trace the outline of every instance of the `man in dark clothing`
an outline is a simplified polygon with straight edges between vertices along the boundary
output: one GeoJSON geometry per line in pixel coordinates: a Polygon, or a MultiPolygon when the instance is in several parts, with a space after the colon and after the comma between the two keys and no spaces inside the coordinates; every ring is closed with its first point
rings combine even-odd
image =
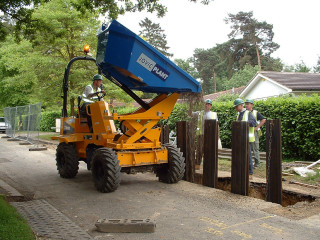
{"type": "MultiPolygon", "coordinates": [[[[254,117],[251,112],[246,110],[244,107],[244,102],[242,99],[238,98],[234,101],[234,106],[233,106],[238,113],[237,121],[247,121],[249,124],[249,143],[254,142],[255,141],[254,134],[254,128],[257,124],[257,123],[254,117]]],[[[250,179],[252,178],[253,170],[253,166],[251,150],[251,145],[249,144],[249,154],[250,160],[249,169],[250,179]]]]}
{"type": "Polygon", "coordinates": [[[251,143],[250,144],[254,154],[255,161],[254,168],[255,168],[259,167],[260,163],[259,141],[259,138],[262,134],[261,129],[260,129],[264,124],[266,122],[266,118],[259,112],[257,110],[253,110],[253,100],[249,99],[248,98],[245,102],[245,106],[247,110],[251,112],[257,122],[257,127],[256,125],[254,129],[255,137],[255,141],[251,143]]]}

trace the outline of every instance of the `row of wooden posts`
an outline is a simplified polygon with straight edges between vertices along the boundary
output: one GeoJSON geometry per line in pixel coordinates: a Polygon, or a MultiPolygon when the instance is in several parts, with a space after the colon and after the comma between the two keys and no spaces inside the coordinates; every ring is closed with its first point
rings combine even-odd
{"type": "MultiPolygon", "coordinates": [[[[266,201],[282,204],[282,165],[281,123],[279,119],[266,121],[266,201]]],[[[239,121],[232,122],[232,132],[231,143],[232,147],[231,170],[231,192],[234,193],[248,196],[249,190],[249,139],[248,134],[249,130],[249,126],[247,122],[239,121]]],[[[203,174],[202,183],[206,186],[216,188],[218,183],[218,122],[215,120],[206,120],[204,130],[204,143],[203,174]]],[[[186,164],[185,180],[191,182],[195,182],[195,131],[194,122],[181,121],[177,123],[177,146],[184,155],[186,164]]],[[[169,131],[167,126],[163,128],[162,142],[169,142],[169,131]]]]}

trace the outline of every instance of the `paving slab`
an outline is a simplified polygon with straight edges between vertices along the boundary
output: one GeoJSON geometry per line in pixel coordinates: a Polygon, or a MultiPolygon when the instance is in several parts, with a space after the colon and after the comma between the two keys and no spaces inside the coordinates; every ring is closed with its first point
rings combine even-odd
{"type": "Polygon", "coordinates": [[[100,219],[96,222],[95,226],[96,226],[98,231],[102,232],[123,233],[150,233],[155,231],[156,225],[155,221],[151,219],[100,219]]]}

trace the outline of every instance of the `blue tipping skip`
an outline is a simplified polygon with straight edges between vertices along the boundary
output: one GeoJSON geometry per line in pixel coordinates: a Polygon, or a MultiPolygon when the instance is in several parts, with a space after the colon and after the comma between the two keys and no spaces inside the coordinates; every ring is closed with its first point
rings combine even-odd
{"type": "Polygon", "coordinates": [[[112,76],[118,81],[133,90],[139,90],[145,92],[163,93],[182,92],[201,92],[201,87],[198,81],[197,81],[148,43],[128,29],[115,20],[113,20],[109,27],[101,30],[98,36],[97,63],[102,70],[103,74],[108,77],[112,76]]]}

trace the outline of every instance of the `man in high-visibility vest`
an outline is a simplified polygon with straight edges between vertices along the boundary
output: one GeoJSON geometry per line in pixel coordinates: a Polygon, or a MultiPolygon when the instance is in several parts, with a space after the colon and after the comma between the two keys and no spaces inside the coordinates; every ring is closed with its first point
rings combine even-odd
{"type": "Polygon", "coordinates": [[[97,100],[98,100],[98,94],[105,94],[105,92],[102,88],[102,81],[103,79],[101,75],[99,74],[97,74],[93,76],[93,80],[92,84],[87,85],[85,88],[83,95],[83,99],[85,102],[92,103],[97,100]]]}
{"type": "Polygon", "coordinates": [[[260,113],[256,110],[253,110],[253,104],[254,104],[253,100],[249,99],[246,99],[245,104],[246,109],[252,113],[257,122],[257,124],[254,129],[255,139],[255,141],[251,143],[250,144],[253,151],[255,160],[254,167],[254,168],[258,168],[260,164],[259,142],[259,138],[262,134],[261,129],[260,129],[264,124],[266,122],[266,118],[260,113]]]}
{"type": "MultiPolygon", "coordinates": [[[[254,128],[257,124],[257,123],[251,112],[246,110],[246,109],[244,106],[244,102],[242,99],[238,98],[236,100],[235,98],[234,104],[233,106],[238,113],[237,120],[238,121],[247,121],[249,124],[249,143],[254,142],[255,140],[254,132],[254,128]]],[[[250,179],[252,178],[253,170],[253,166],[251,150],[251,144],[249,144],[249,160],[250,158],[249,167],[249,174],[250,179]]]]}
{"type": "Polygon", "coordinates": [[[201,166],[203,156],[204,132],[204,126],[205,120],[214,119],[218,121],[218,117],[216,112],[212,112],[211,110],[212,104],[212,100],[206,98],[205,103],[205,107],[204,111],[197,112],[193,112],[193,114],[196,114],[198,118],[197,125],[197,129],[196,133],[197,137],[197,144],[196,163],[196,167],[195,165],[196,170],[200,169],[200,164],[201,166]]]}
{"type": "MultiPolygon", "coordinates": [[[[87,118],[88,124],[90,131],[91,133],[92,131],[92,123],[91,118],[86,112],[86,106],[98,100],[99,100],[98,94],[105,94],[105,92],[103,89],[102,81],[103,79],[101,75],[99,74],[95,74],[97,75],[94,75],[92,80],[93,80],[92,84],[90,84],[86,86],[84,91],[82,100],[84,100],[84,102],[81,107],[81,115],[86,116],[87,118]]],[[[88,110],[90,113],[90,107],[89,105],[88,110]]]]}

